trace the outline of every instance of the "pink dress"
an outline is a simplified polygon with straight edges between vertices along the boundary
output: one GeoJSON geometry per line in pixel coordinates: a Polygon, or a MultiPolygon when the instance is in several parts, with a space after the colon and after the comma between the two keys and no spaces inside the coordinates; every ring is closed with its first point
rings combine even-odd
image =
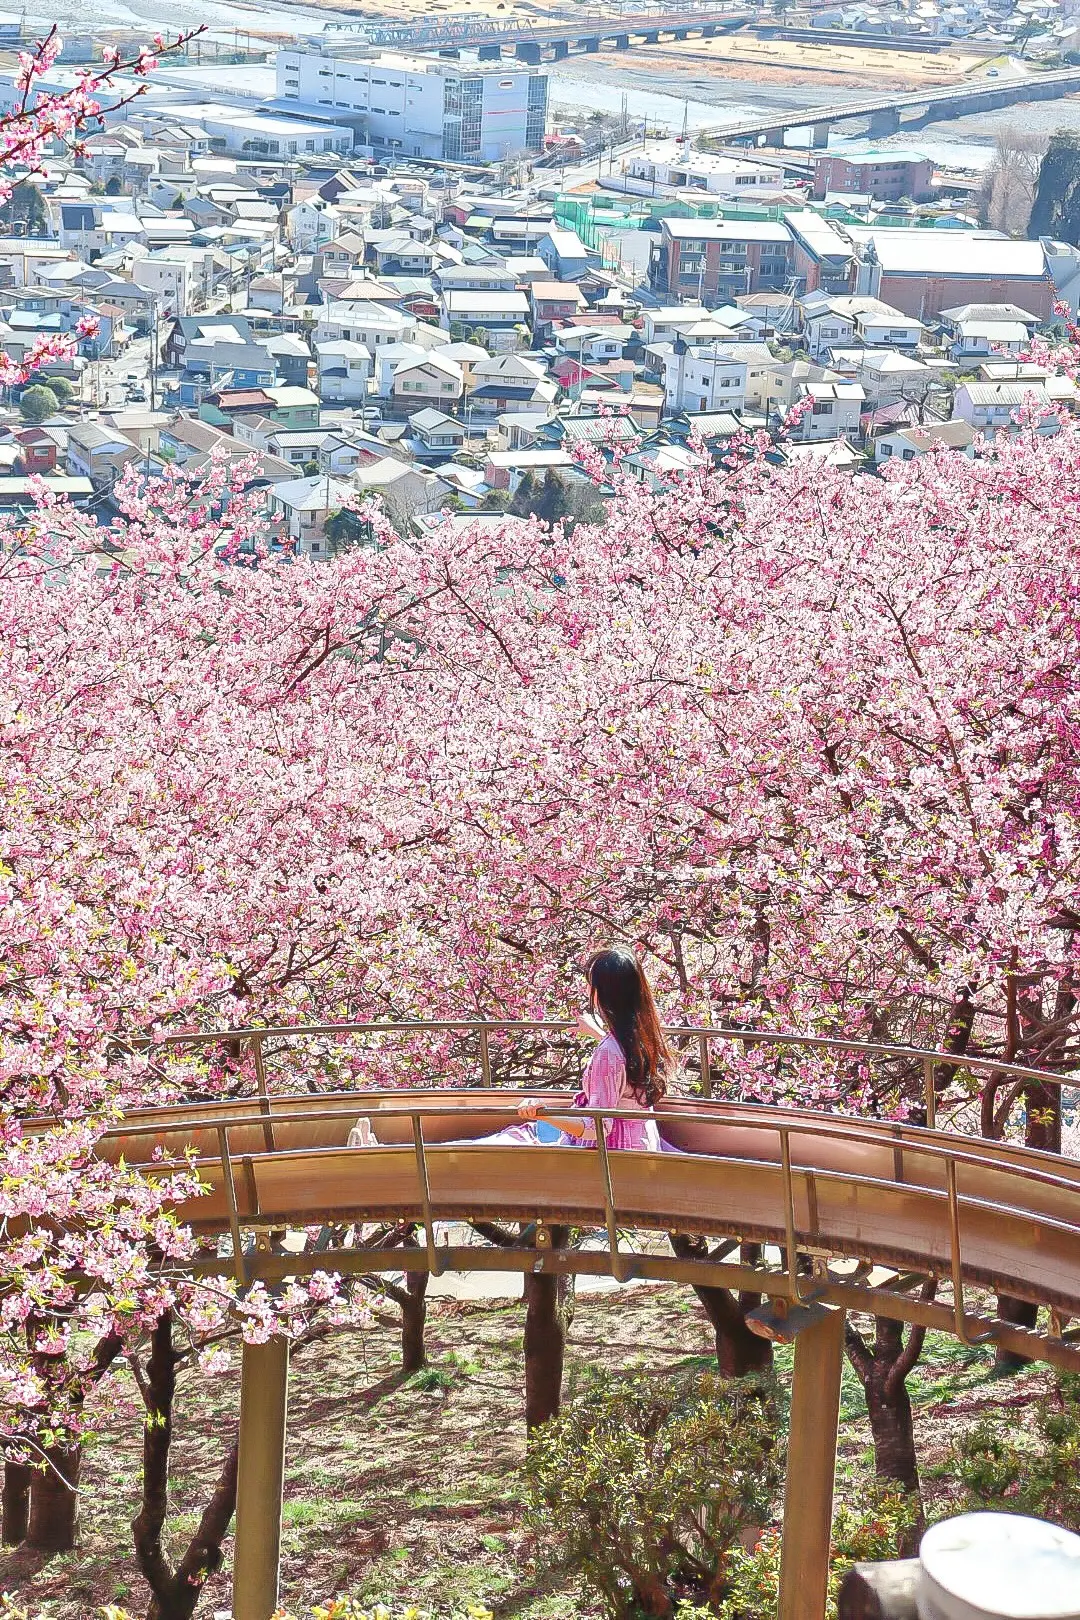
{"type": "MultiPolygon", "coordinates": [[[[624,1055],[614,1035],[608,1034],[599,1044],[583,1074],[582,1089],[574,1098],[574,1109],[593,1107],[638,1110],[639,1118],[604,1120],[605,1140],[609,1148],[660,1151],[660,1139],[656,1121],[628,1087],[624,1055]]],[[[595,1129],[592,1121],[587,1121],[587,1135],[582,1139],[563,1137],[564,1141],[587,1147],[595,1147],[595,1129]]]]}
{"type": "MultiPolygon", "coordinates": [[[[625,1061],[622,1050],[614,1036],[609,1034],[600,1043],[587,1065],[582,1078],[582,1089],[574,1096],[573,1109],[602,1108],[634,1109],[640,1118],[604,1120],[605,1140],[609,1148],[619,1150],[631,1149],[661,1151],[663,1147],[656,1122],[650,1111],[644,1108],[627,1085],[625,1061]]],[[[596,1148],[596,1132],[592,1121],[586,1121],[586,1134],[582,1139],[560,1131],[554,1144],[550,1136],[541,1137],[536,1123],[524,1121],[480,1140],[484,1142],[529,1145],[542,1144],[596,1148]]]]}

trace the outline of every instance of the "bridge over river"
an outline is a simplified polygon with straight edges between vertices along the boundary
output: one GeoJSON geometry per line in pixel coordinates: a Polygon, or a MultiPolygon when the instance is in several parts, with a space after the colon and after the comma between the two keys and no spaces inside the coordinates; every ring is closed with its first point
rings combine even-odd
{"type": "MultiPolygon", "coordinates": [[[[663,40],[707,39],[746,25],[756,15],[752,10],[733,8],[729,5],[661,9],[605,15],[585,11],[575,20],[540,22],[530,18],[497,19],[461,14],[431,20],[373,27],[357,24],[355,31],[363,34],[373,45],[456,56],[463,50],[476,50],[482,60],[498,60],[506,48],[520,60],[536,65],[547,56],[554,60],[564,60],[572,48],[583,53],[597,53],[605,41],[622,50],[638,44],[656,45],[663,40]]],[[[350,29],[334,30],[346,36],[350,29]]]]}
{"type": "Polygon", "coordinates": [[[812,128],[814,147],[826,148],[832,127],[857,121],[867,121],[869,137],[880,140],[901,130],[919,128],[928,123],[1040,100],[1054,100],[1080,92],[1080,66],[1000,80],[983,79],[939,89],[920,91],[789,112],[779,116],[774,112],[755,119],[702,132],[726,145],[739,144],[782,146],[784,135],[794,128],[812,128]]]}

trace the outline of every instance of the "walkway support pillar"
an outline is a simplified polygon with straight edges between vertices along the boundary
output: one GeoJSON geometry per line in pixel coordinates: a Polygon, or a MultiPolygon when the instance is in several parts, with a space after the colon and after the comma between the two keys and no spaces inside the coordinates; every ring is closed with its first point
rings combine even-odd
{"type": "Polygon", "coordinates": [[[244,1344],[242,1357],[233,1608],[234,1620],[269,1620],[278,1606],[278,1594],[289,1358],[289,1340],[276,1335],[263,1344],[244,1344]]]}
{"type": "Polygon", "coordinates": [[[796,1337],[785,1494],[778,1620],[822,1620],[826,1606],[841,1378],[843,1368],[845,1312],[838,1309],[800,1331],[796,1337]]]}

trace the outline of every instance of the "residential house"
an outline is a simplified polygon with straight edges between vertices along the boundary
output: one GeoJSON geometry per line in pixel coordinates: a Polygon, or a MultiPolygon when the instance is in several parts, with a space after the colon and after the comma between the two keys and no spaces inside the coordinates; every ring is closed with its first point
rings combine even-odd
{"type": "Polygon", "coordinates": [[[994,355],[1016,355],[1027,347],[1040,321],[1031,313],[1011,304],[966,304],[941,311],[942,332],[949,340],[949,355],[961,366],[994,355]]]}
{"type": "Polygon", "coordinates": [[[528,330],[530,315],[529,299],[524,292],[480,291],[451,291],[442,292],[440,325],[456,339],[476,331],[483,332],[486,341],[494,347],[510,345],[514,342],[517,328],[528,330]]]}
{"type": "Polygon", "coordinates": [[[416,334],[417,324],[415,317],[373,301],[351,301],[335,300],[320,309],[314,335],[316,343],[343,340],[362,344],[374,358],[382,347],[408,341],[416,334]]]}
{"type": "Polygon", "coordinates": [[[287,542],[297,555],[317,559],[328,557],[330,548],[326,535],[326,524],[331,515],[354,503],[356,491],[351,484],[322,474],[273,484],[267,495],[268,514],[280,524],[283,544],[287,542]]]}
{"type": "Polygon", "coordinates": [[[664,345],[663,383],[665,411],[670,414],[686,411],[706,412],[742,410],[745,401],[747,366],[743,361],[727,356],[724,345],[689,345],[679,338],[674,345],[664,345]]]}
{"type": "Polygon", "coordinates": [[[1005,382],[963,382],[956,390],[953,401],[953,417],[971,425],[973,429],[986,434],[1015,430],[1022,415],[1031,411],[1045,431],[1056,431],[1058,423],[1054,400],[1045,381],[1022,380],[1005,382]]]}
{"type": "Polygon", "coordinates": [[[430,403],[443,408],[459,401],[464,392],[463,374],[459,364],[430,351],[420,360],[409,358],[401,361],[394,367],[389,398],[392,410],[400,414],[407,414],[430,403]]]}
{"type": "MultiPolygon", "coordinates": [[[[167,366],[185,367],[188,346],[193,342],[209,338],[212,334],[228,330],[230,334],[230,341],[252,342],[251,324],[244,315],[222,314],[179,317],[174,320],[163,349],[163,357],[167,366]]],[[[113,287],[109,286],[108,295],[111,301],[117,301],[113,287]]]]}
{"type": "Polygon", "coordinates": [[[380,462],[359,466],[350,477],[352,485],[362,493],[378,495],[393,521],[406,524],[415,514],[436,511],[449,492],[449,486],[435,474],[392,456],[387,456],[380,462]]]}
{"type": "Polygon", "coordinates": [[[293,385],[275,385],[264,390],[271,402],[270,418],[287,428],[301,430],[318,428],[320,420],[320,405],[318,396],[307,388],[293,385]]]}
{"type": "Polygon", "coordinates": [[[562,281],[571,280],[586,271],[592,261],[592,257],[576,233],[569,229],[551,226],[541,235],[535,251],[555,279],[562,281]]]}
{"type": "Polygon", "coordinates": [[[912,354],[919,346],[924,334],[923,323],[871,296],[813,294],[804,295],[800,301],[806,345],[812,357],[819,358],[833,349],[859,343],[869,348],[889,348],[912,354]]]}
{"type": "Polygon", "coordinates": [[[408,419],[414,453],[421,458],[435,457],[440,460],[446,459],[462,448],[466,439],[466,430],[461,422],[436,409],[428,407],[417,412],[408,419]]]}
{"type": "Polygon", "coordinates": [[[177,466],[184,466],[194,458],[211,455],[215,449],[235,448],[235,440],[221,429],[196,417],[180,414],[158,432],[158,449],[164,459],[177,466]]]}
{"type": "Polygon", "coordinates": [[[506,490],[513,495],[527,472],[540,479],[548,472],[573,473],[577,465],[572,454],[558,446],[490,452],[486,457],[484,469],[485,482],[492,488],[506,490]]]}
{"type": "Polygon", "coordinates": [[[544,409],[553,402],[558,392],[557,384],[546,376],[543,365],[516,355],[497,355],[477,364],[473,370],[473,382],[467,398],[467,409],[478,414],[496,417],[510,410],[544,409]]]}
{"type": "Polygon", "coordinates": [[[66,468],[69,475],[78,478],[88,478],[96,490],[110,486],[129,463],[139,460],[140,452],[127,436],[96,421],[85,421],[73,425],[68,429],[67,442],[66,468]]]}
{"type": "Polygon", "coordinates": [[[319,398],[325,404],[355,404],[366,400],[369,394],[372,374],[372,356],[363,344],[342,340],[316,343],[319,398]]]}
{"type": "Polygon", "coordinates": [[[807,380],[798,385],[798,403],[809,399],[810,406],[791,429],[791,437],[800,442],[858,438],[860,431],[860,419],[865,400],[864,391],[860,384],[841,380],[833,381],[807,380]]]}
{"type": "Polygon", "coordinates": [[[573,283],[538,280],[532,283],[527,292],[531,303],[533,328],[550,326],[553,322],[569,320],[587,308],[587,301],[580,289],[573,283]]]}
{"type": "Polygon", "coordinates": [[[386,445],[372,434],[350,425],[338,432],[324,434],[318,452],[318,460],[320,469],[336,477],[347,477],[359,468],[384,460],[387,453],[386,445]]]}
{"type": "Polygon", "coordinates": [[[620,359],[629,340],[634,334],[634,329],[620,323],[613,322],[600,325],[574,324],[562,327],[552,335],[557,353],[571,355],[586,363],[595,363],[620,359]]]}
{"type": "Polygon", "coordinates": [[[39,427],[26,427],[15,431],[13,436],[17,451],[16,472],[28,476],[45,476],[55,471],[58,457],[57,445],[51,437],[39,427]]]}
{"type": "Polygon", "coordinates": [[[939,366],[933,366],[890,349],[868,349],[861,351],[841,351],[833,355],[838,369],[849,358],[852,362],[852,374],[863,386],[867,402],[876,409],[902,400],[923,402],[943,388],[943,369],[939,366]]]}
{"type": "Polygon", "coordinates": [[[924,425],[911,425],[881,434],[874,442],[874,460],[879,467],[891,461],[909,462],[937,448],[963,452],[969,459],[974,453],[975,428],[966,420],[955,418],[948,421],[924,425]]]}
{"type": "Polygon", "coordinates": [[[286,236],[295,253],[311,253],[332,242],[344,229],[343,217],[336,206],[317,196],[298,202],[287,210],[285,218],[286,236]]]}

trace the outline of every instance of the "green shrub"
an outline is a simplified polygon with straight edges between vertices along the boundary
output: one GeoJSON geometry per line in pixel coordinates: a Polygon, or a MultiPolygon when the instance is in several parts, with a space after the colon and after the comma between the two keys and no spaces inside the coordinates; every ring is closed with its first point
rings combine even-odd
{"type": "MultiPolygon", "coordinates": [[[[854,1562],[890,1560],[901,1556],[916,1525],[919,1504],[905,1493],[879,1487],[869,1489],[858,1507],[843,1503],[838,1505],[833,1518],[826,1620],[836,1620],[836,1607],[840,1584],[854,1562]]],[[[780,1526],[770,1526],[752,1549],[734,1549],[731,1589],[725,1602],[716,1610],[717,1620],[774,1620],[778,1603],[782,1534],[780,1526]]],[[[699,1620],[699,1616],[688,1616],[685,1620],[699,1620]]]]}
{"type": "Polygon", "coordinates": [[[742,1534],[767,1522],[780,1484],[782,1460],[777,1442],[777,1411],[773,1386],[760,1380],[727,1380],[696,1370],[675,1375],[622,1378],[606,1373],[591,1373],[581,1393],[532,1437],[526,1462],[527,1517],[534,1534],[552,1547],[560,1563],[581,1575],[616,1620],[674,1615],[678,1600],[716,1602],[727,1590],[732,1551],[742,1534]]]}
{"type": "Polygon", "coordinates": [[[945,1468],[956,1475],[967,1496],[966,1507],[1000,1509],[1047,1519],[1080,1532],[1080,1375],[1061,1373],[1052,1388],[1041,1398],[1034,1412],[1034,1429],[1029,1435],[1018,1429],[1014,1419],[985,1418],[960,1440],[945,1468]]]}
{"type": "Polygon", "coordinates": [[[59,405],[57,394],[48,386],[41,384],[34,384],[26,389],[22,395],[19,404],[20,413],[25,421],[33,425],[39,424],[57,412],[59,405]]]}

